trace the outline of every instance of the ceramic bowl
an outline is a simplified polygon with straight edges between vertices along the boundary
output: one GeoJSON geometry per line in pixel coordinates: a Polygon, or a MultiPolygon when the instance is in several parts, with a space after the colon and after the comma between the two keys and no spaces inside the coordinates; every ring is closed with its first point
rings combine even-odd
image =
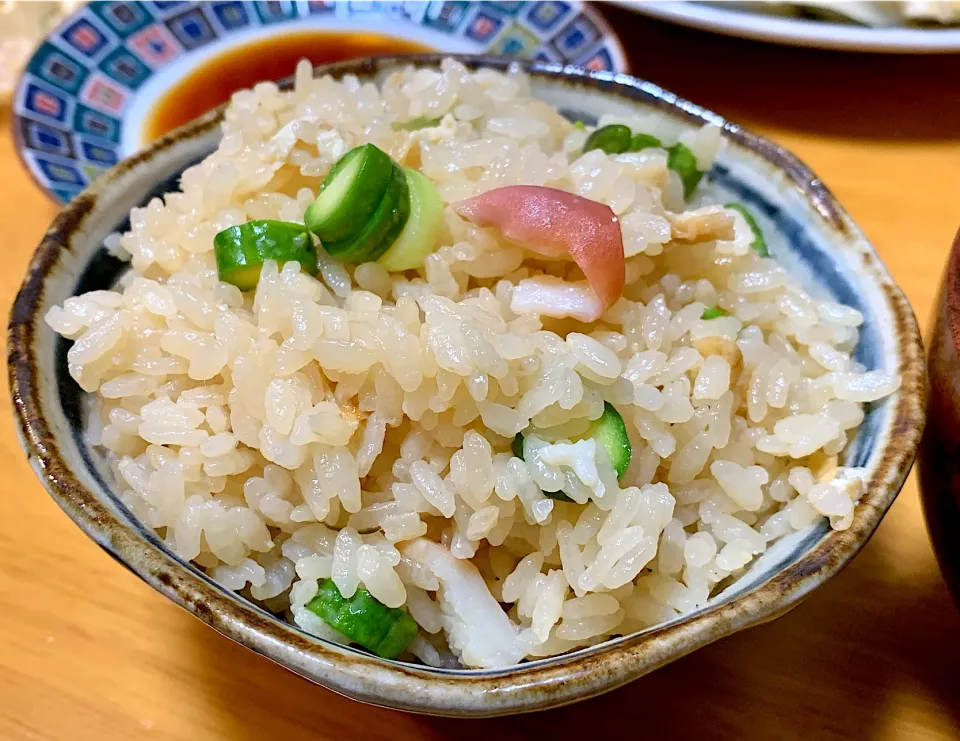
{"type": "Polygon", "coordinates": [[[960,29],[946,25],[911,26],[907,23],[882,27],[862,25],[853,21],[841,22],[785,16],[750,9],[734,3],[678,2],[671,0],[614,0],[617,4],[666,22],[740,38],[794,46],[862,53],[867,52],[898,54],[940,54],[960,52],[960,29]]]}
{"type": "MultiPolygon", "coordinates": [[[[321,685],[364,702],[424,713],[485,717],[562,705],[610,690],[713,641],[786,612],[845,565],[866,542],[897,495],[913,461],[924,420],[924,374],[920,336],[910,306],[859,229],[814,174],[784,149],[656,86],[634,78],[548,64],[529,63],[534,93],[571,117],[591,122],[602,112],[655,111],[685,128],[710,122],[722,127],[728,146],[710,174],[711,187],[750,206],[772,238],[774,255],[807,281],[808,287],[860,309],[866,319],[855,358],[866,367],[902,374],[900,391],[870,408],[843,465],[864,467],[868,483],[850,529],[838,533],[821,524],[783,539],[765,553],[742,578],[719,594],[703,609],[662,625],[565,655],[498,670],[442,670],[387,660],[314,638],[217,585],[195,567],[178,559],[118,501],[98,453],[85,443],[80,425],[82,394],[66,373],[66,346],[42,321],[47,309],[74,294],[111,285],[123,267],[101,247],[105,235],[126,228],[129,209],[175,186],[178,174],[212,150],[218,142],[220,113],[214,111],[164,138],[145,151],[121,163],[74,200],[57,217],[38,248],[13,309],[9,329],[9,380],[24,449],[43,484],[62,508],[96,542],[145,581],[221,633],[321,685]]],[[[338,76],[347,73],[378,80],[402,64],[437,67],[439,55],[345,62],[320,69],[338,76]]],[[[508,60],[463,56],[466,65],[505,68],[508,60]]]]}
{"type": "Polygon", "coordinates": [[[941,283],[927,365],[930,387],[928,413],[934,422],[925,431],[919,457],[920,485],[925,517],[942,571],[956,602],[960,607],[960,351],[960,231],[953,244],[941,283]]]}

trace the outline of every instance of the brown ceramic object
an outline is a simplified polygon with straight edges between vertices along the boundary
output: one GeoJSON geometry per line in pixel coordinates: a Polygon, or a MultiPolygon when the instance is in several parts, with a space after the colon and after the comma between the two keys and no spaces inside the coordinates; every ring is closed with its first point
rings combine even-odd
{"type": "Polygon", "coordinates": [[[929,420],[920,450],[919,469],[921,492],[925,516],[942,571],[956,601],[960,606],[960,352],[960,231],[953,243],[941,285],[927,362],[930,392],[927,415],[929,420]]]}

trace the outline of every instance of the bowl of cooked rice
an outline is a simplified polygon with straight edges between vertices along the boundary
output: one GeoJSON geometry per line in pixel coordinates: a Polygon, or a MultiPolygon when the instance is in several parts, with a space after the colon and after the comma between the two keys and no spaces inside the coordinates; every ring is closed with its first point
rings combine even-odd
{"type": "Polygon", "coordinates": [[[844,566],[874,532],[909,472],[924,423],[922,345],[910,306],[859,229],[816,176],[787,151],[643,80],[552,65],[475,57],[415,56],[362,60],[313,69],[304,62],[285,83],[263,82],[116,167],[63,209],[37,250],[10,317],[9,380],[24,449],[48,492],[91,538],[149,584],[220,632],[315,682],[364,702],[436,715],[489,716],[547,708],[603,693],[726,635],[783,614],[844,566]]]}

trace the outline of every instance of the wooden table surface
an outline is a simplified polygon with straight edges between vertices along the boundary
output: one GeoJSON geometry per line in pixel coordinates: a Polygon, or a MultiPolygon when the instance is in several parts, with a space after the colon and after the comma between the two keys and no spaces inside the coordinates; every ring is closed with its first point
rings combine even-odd
{"type": "MultiPolygon", "coordinates": [[[[598,738],[725,739],[768,741],[775,739],[960,739],[960,619],[938,571],[921,514],[916,478],[912,476],[872,541],[848,568],[785,618],[716,643],[620,690],[579,705],[535,715],[484,721],[432,719],[363,706],[314,686],[219,635],[147,587],[88,540],[43,491],[21,453],[9,418],[0,427],[0,739],[12,741],[199,740],[412,739],[548,738],[582,730],[598,738]]],[[[778,140],[813,167],[864,229],[908,295],[926,333],[947,248],[960,221],[960,95],[960,58],[899,58],[788,49],[685,31],[610,9],[609,16],[631,50],[634,72],[778,140]]],[[[0,115],[0,230],[8,263],[0,273],[0,300],[6,315],[32,251],[56,209],[28,178],[14,151],[7,112],[0,115]]]]}

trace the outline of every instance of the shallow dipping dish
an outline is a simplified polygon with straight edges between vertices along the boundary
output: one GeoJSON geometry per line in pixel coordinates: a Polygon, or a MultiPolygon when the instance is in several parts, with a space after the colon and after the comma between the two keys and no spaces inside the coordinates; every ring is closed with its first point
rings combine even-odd
{"type": "MultiPolygon", "coordinates": [[[[634,78],[545,64],[525,64],[535,94],[571,117],[593,123],[601,113],[656,111],[691,129],[706,123],[718,124],[729,144],[710,174],[714,186],[722,195],[745,204],[779,234],[784,247],[774,256],[804,278],[808,288],[860,310],[865,319],[855,357],[864,367],[902,375],[901,389],[868,411],[841,464],[866,469],[866,489],[847,531],[831,531],[826,521],[777,541],[740,579],[713,598],[705,608],[653,628],[564,655],[496,670],[446,670],[386,660],[313,637],[216,584],[197,568],[173,555],[154,532],[137,521],[112,491],[105,463],[84,439],[81,422],[83,393],[66,372],[66,343],[42,321],[50,307],[82,292],[110,287],[124,267],[101,246],[107,233],[129,229],[129,210],[175,187],[178,175],[217,147],[221,113],[213,112],[161,139],[148,150],[120,164],[74,200],[56,219],[37,250],[11,314],[9,329],[9,380],[23,447],[42,482],[58,503],[92,539],[149,584],[223,634],[323,686],[362,701],[395,708],[442,715],[491,716],[548,708],[599,694],[623,684],[715,640],[783,614],[844,566],[868,540],[900,489],[912,463],[923,428],[925,387],[921,339],[911,308],[861,232],[812,172],[785,150],[651,84],[634,78]]],[[[351,75],[379,81],[402,65],[439,66],[442,56],[425,55],[342,63],[316,69],[318,74],[351,75]]],[[[510,62],[493,58],[462,57],[466,66],[504,69],[510,62]]]]}

